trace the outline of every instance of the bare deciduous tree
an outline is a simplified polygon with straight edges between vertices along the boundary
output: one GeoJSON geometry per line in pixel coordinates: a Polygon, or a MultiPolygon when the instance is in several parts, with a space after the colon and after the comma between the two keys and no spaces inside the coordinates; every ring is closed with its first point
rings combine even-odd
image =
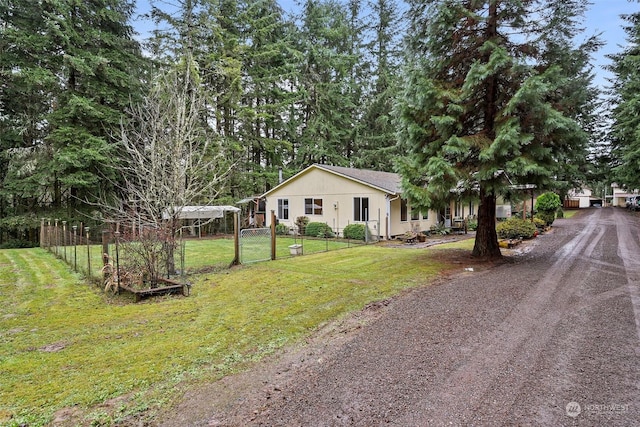
{"type": "MultiPolygon", "coordinates": [[[[178,67],[157,77],[149,93],[140,104],[131,107],[129,121],[121,126],[118,171],[121,179],[117,184],[117,197],[114,203],[109,203],[110,208],[109,216],[116,221],[131,225],[132,234],[138,239],[144,239],[152,229],[158,236],[162,236],[162,245],[149,245],[148,260],[143,260],[142,265],[158,265],[153,260],[164,258],[168,274],[175,274],[174,252],[181,224],[180,215],[185,205],[210,205],[218,194],[232,166],[227,159],[223,141],[215,132],[213,124],[209,122],[208,105],[199,82],[194,62],[184,61],[178,67]],[[156,254],[158,250],[167,251],[161,258],[156,254]]],[[[150,277],[158,277],[158,271],[147,271],[150,277]]]]}

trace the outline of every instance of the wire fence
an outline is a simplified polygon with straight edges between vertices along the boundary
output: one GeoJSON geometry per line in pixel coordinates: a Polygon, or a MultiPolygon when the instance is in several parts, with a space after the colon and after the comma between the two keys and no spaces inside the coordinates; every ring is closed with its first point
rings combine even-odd
{"type": "Polygon", "coordinates": [[[69,265],[76,272],[80,273],[92,283],[104,284],[106,273],[112,273],[120,285],[126,280],[132,284],[140,282],[142,287],[149,286],[153,287],[159,279],[168,279],[185,276],[185,244],[181,238],[169,239],[160,230],[139,228],[135,231],[124,228],[123,232],[117,231],[106,225],[99,229],[93,229],[82,224],[69,224],[65,221],[42,221],[40,236],[41,246],[69,265]]]}
{"type": "Polygon", "coordinates": [[[360,223],[360,232],[354,233],[352,228],[350,233],[348,228],[331,228],[326,222],[324,227],[319,227],[315,226],[311,228],[307,225],[297,226],[285,228],[281,227],[276,227],[276,240],[281,243],[276,245],[276,257],[281,258],[289,256],[307,255],[317,253],[360,246],[379,242],[381,238],[375,231],[380,229],[378,221],[360,223]],[[286,249],[284,247],[283,242],[287,242],[286,249]]]}
{"type": "Polygon", "coordinates": [[[270,228],[248,228],[240,231],[240,240],[239,244],[240,250],[240,263],[244,264],[256,262],[265,261],[272,259],[272,246],[271,242],[272,238],[272,232],[270,228]]]}
{"type": "Polygon", "coordinates": [[[235,243],[233,237],[187,238],[170,239],[157,228],[122,228],[122,232],[114,230],[120,228],[110,224],[90,228],[80,222],[71,224],[65,221],[45,220],[41,223],[40,238],[41,246],[65,262],[74,270],[93,283],[105,285],[105,268],[109,267],[114,273],[114,277],[118,282],[139,283],[139,287],[153,286],[160,278],[186,283],[187,273],[217,270],[232,264],[235,259],[244,264],[311,254],[354,247],[378,242],[380,238],[375,231],[380,229],[377,222],[364,223],[361,228],[362,234],[355,236],[346,229],[331,229],[326,223],[322,232],[305,226],[299,227],[249,228],[238,231],[238,253],[234,254],[235,243]]]}
{"type": "Polygon", "coordinates": [[[76,272],[80,273],[90,280],[99,280],[101,276],[101,270],[104,264],[103,253],[109,253],[110,241],[99,241],[96,236],[104,234],[100,231],[93,230],[89,227],[85,227],[82,223],[70,225],[65,221],[55,221],[42,222],[40,240],[41,246],[72,267],[76,272]]]}

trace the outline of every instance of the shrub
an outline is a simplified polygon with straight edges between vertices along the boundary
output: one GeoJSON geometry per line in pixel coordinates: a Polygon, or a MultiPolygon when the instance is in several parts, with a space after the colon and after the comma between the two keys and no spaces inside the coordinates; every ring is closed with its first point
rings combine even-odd
{"type": "Polygon", "coordinates": [[[534,217],[533,222],[535,226],[539,229],[541,229],[545,227],[546,225],[546,221],[538,217],[534,217]]]}
{"type": "Polygon", "coordinates": [[[562,208],[558,208],[560,209],[557,209],[556,214],[556,218],[564,218],[564,212],[562,208]]]}
{"type": "Polygon", "coordinates": [[[430,228],[430,234],[446,235],[450,233],[451,229],[444,226],[444,224],[438,223],[439,224],[432,225],[430,228]]]}
{"type": "Polygon", "coordinates": [[[289,233],[289,227],[285,224],[281,223],[277,223],[279,224],[276,224],[276,234],[279,235],[288,235],[289,233]]]}
{"type": "Polygon", "coordinates": [[[21,239],[10,239],[0,244],[0,249],[9,249],[24,248],[28,248],[37,247],[39,243],[35,243],[27,240],[21,239]]]}
{"type": "Polygon", "coordinates": [[[555,193],[551,192],[548,192],[543,194],[538,197],[536,202],[535,209],[538,211],[551,212],[555,212],[561,205],[561,201],[559,196],[555,193]]]}
{"type": "Polygon", "coordinates": [[[344,228],[343,232],[344,238],[348,239],[359,240],[365,240],[365,224],[349,224],[344,228]]]}
{"type": "Polygon", "coordinates": [[[300,234],[304,234],[305,228],[309,222],[309,218],[305,216],[300,216],[296,218],[295,223],[298,229],[298,233],[300,234]]]}
{"type": "Polygon", "coordinates": [[[330,237],[334,237],[334,234],[330,227],[325,223],[317,222],[309,222],[306,227],[304,234],[307,236],[325,238],[330,237]]]}
{"type": "Polygon", "coordinates": [[[476,231],[478,226],[477,220],[468,220],[467,223],[468,230],[472,231],[476,231]]]}
{"type": "Polygon", "coordinates": [[[543,211],[539,211],[536,215],[535,217],[540,219],[540,220],[544,221],[545,225],[549,226],[554,222],[555,218],[555,212],[551,211],[552,212],[543,211]]]}
{"type": "Polygon", "coordinates": [[[537,231],[536,226],[530,221],[517,218],[512,218],[508,220],[498,223],[496,230],[499,237],[507,239],[529,239],[534,237],[537,231]]]}

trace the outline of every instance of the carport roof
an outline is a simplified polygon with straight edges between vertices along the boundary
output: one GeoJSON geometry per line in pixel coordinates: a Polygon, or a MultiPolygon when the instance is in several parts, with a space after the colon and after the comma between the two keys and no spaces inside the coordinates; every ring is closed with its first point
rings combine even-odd
{"type": "MultiPolygon", "coordinates": [[[[237,212],[241,210],[233,206],[216,206],[205,205],[201,206],[191,206],[175,207],[174,210],[179,211],[178,218],[181,219],[206,219],[223,218],[225,212],[237,212]]],[[[163,215],[164,220],[170,218],[167,211],[163,215]]]]}

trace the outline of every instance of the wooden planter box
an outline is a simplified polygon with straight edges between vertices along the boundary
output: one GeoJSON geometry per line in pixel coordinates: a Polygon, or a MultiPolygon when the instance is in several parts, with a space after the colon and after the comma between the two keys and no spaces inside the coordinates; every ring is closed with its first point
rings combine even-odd
{"type": "Polygon", "coordinates": [[[119,286],[122,289],[135,295],[135,301],[138,302],[147,297],[159,295],[174,294],[180,293],[185,296],[189,296],[190,285],[184,285],[170,279],[159,279],[159,282],[164,285],[155,288],[145,289],[135,289],[123,284],[119,286]]]}

